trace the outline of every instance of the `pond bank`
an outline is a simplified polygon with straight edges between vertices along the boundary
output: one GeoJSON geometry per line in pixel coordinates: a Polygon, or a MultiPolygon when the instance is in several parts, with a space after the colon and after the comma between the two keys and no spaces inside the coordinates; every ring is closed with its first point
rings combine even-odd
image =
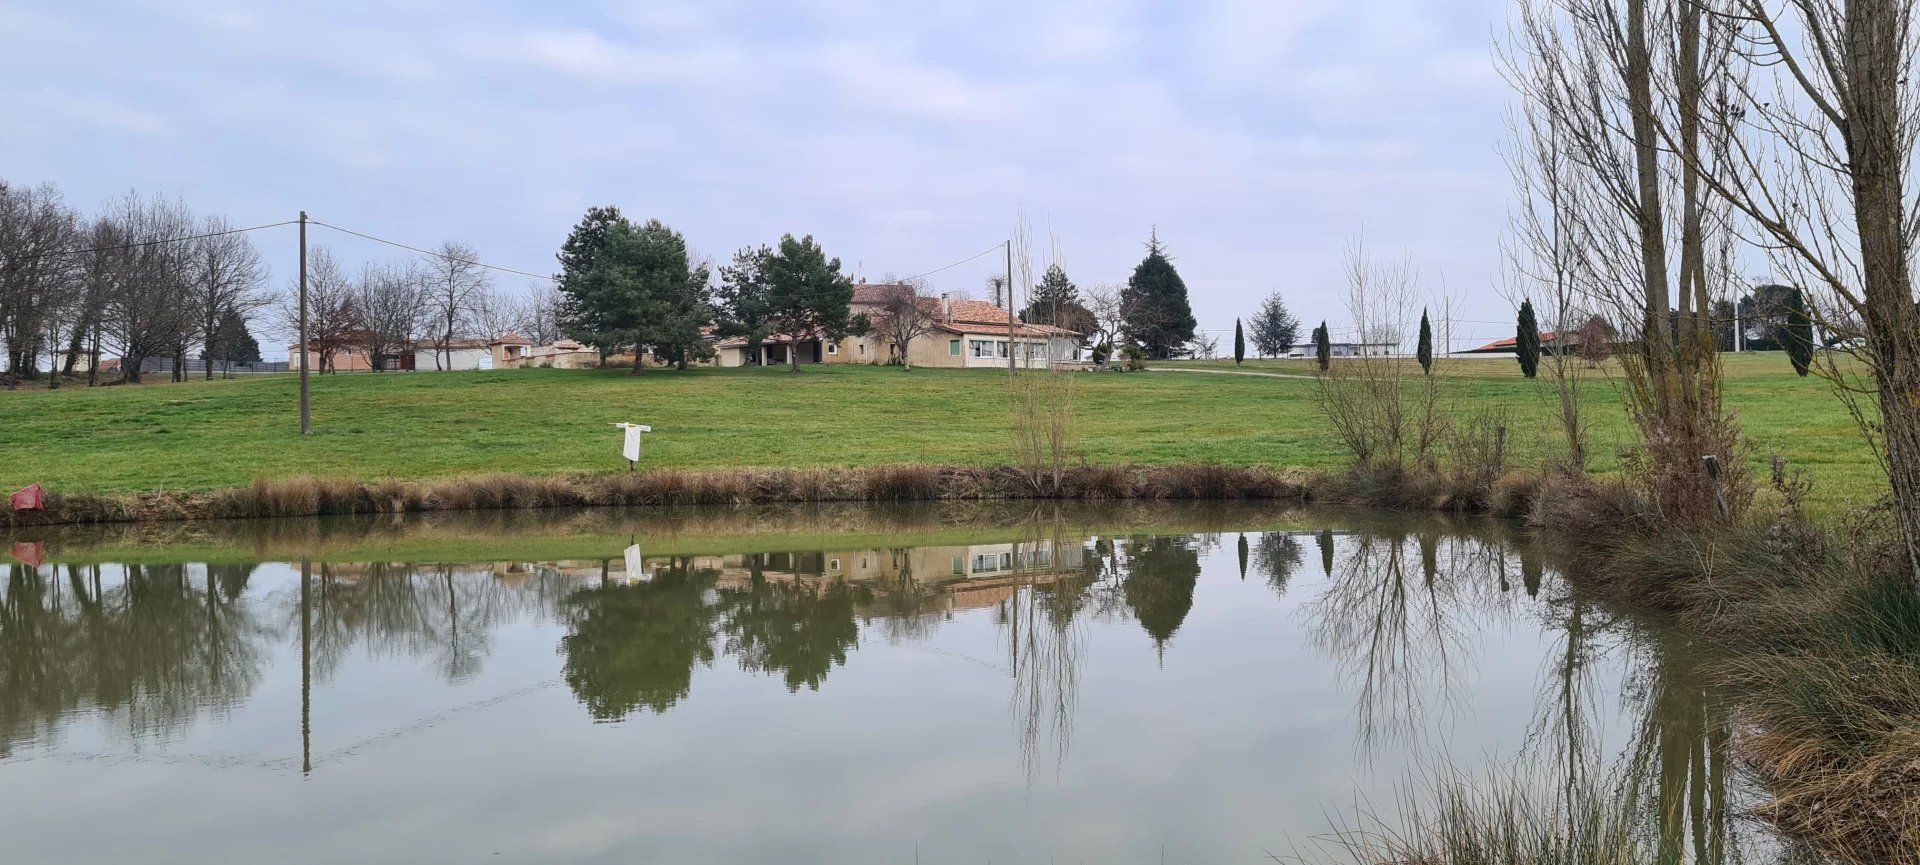
{"type": "Polygon", "coordinates": [[[1490,488],[1454,488],[1439,479],[1423,485],[1350,473],[1339,474],[1207,464],[1153,465],[1071,466],[1055,474],[1012,466],[986,467],[903,465],[810,469],[657,470],[626,474],[535,476],[496,474],[426,481],[330,479],[301,477],[279,480],[259,479],[249,486],[211,491],[159,491],[124,494],[69,494],[48,490],[43,511],[0,510],[0,527],[218,519],[571,507],[775,504],[783,503],[1014,500],[1255,500],[1349,504],[1518,515],[1526,510],[1532,482],[1508,477],[1490,488]]]}

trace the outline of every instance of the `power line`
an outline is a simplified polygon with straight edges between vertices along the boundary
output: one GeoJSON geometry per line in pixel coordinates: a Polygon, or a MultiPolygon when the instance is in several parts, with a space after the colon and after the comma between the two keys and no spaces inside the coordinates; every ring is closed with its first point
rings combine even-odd
{"type": "Polygon", "coordinates": [[[957,261],[939,268],[912,276],[901,278],[897,281],[904,283],[923,278],[973,261],[985,255],[1000,249],[1003,244],[997,243],[992,246],[963,260],[957,261]]]}
{"type": "Polygon", "coordinates": [[[228,235],[262,230],[296,224],[298,220],[289,220],[269,224],[216,231],[184,236],[116,245],[75,249],[55,250],[22,257],[13,260],[27,260],[66,255],[77,255],[101,252],[125,250],[172,243],[177,243],[228,235]]]}
{"type": "Polygon", "coordinates": [[[306,220],[310,224],[328,228],[336,231],[432,257],[454,262],[472,265],[488,269],[551,282],[558,282],[554,277],[486,263],[481,261],[464,259],[383,238],[323,222],[310,217],[306,220]]]}

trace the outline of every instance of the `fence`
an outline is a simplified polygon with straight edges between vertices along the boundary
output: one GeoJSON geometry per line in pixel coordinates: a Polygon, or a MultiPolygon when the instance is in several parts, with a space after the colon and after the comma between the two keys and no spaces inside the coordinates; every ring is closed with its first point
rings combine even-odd
{"type": "MultiPolygon", "coordinates": [[[[210,363],[215,376],[232,372],[232,374],[284,373],[290,371],[290,364],[286,361],[269,362],[211,361],[195,358],[186,358],[184,362],[184,372],[196,376],[204,376],[210,363]]],[[[141,375],[172,374],[174,360],[169,357],[148,357],[141,364],[141,375]]]]}

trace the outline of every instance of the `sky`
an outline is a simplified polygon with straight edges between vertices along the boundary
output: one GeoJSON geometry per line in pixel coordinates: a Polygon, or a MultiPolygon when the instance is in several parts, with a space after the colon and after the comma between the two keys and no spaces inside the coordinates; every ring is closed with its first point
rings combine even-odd
{"type": "MultiPolygon", "coordinates": [[[[1342,257],[1357,237],[1377,256],[1411,258],[1430,297],[1453,295],[1456,348],[1511,335],[1511,306],[1497,291],[1510,185],[1500,154],[1510,96],[1491,51],[1505,20],[1504,0],[1249,0],[1091,3],[820,0],[809,2],[357,2],[265,4],[224,0],[0,0],[0,175],[12,183],[55,183],[84,211],[132,190],[168,194],[242,225],[278,222],[298,214],[420,247],[460,238],[493,264],[545,274],[565,233],[589,205],[616,204],[631,217],[662,219],[714,260],[787,234],[812,234],[853,275],[874,281],[935,270],[1000,244],[1024,213],[1034,235],[1036,272],[1054,255],[1079,286],[1124,282],[1155,231],[1184,277],[1200,326],[1223,337],[1269,293],[1278,290],[1303,321],[1344,327],[1342,257]]],[[[997,252],[927,277],[932,289],[977,295],[1005,258],[997,252]]],[[[293,228],[254,234],[279,287],[296,271],[293,228]]],[[[349,267],[407,253],[314,228],[349,267]]],[[[498,274],[501,288],[523,290],[526,278],[498,274]]]]}

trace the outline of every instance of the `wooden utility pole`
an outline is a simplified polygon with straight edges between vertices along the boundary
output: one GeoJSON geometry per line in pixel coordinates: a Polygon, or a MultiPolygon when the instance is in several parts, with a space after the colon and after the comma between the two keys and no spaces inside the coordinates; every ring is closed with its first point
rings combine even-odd
{"type": "Polygon", "coordinates": [[[308,326],[307,214],[302,210],[299,215],[298,340],[299,364],[299,412],[300,434],[304,436],[311,434],[308,326]]]}
{"type": "Polygon", "coordinates": [[[1014,289],[1011,244],[1011,238],[1006,243],[1006,308],[1008,327],[1008,353],[1010,381],[1015,377],[1016,351],[1014,317],[1014,289]]]}

